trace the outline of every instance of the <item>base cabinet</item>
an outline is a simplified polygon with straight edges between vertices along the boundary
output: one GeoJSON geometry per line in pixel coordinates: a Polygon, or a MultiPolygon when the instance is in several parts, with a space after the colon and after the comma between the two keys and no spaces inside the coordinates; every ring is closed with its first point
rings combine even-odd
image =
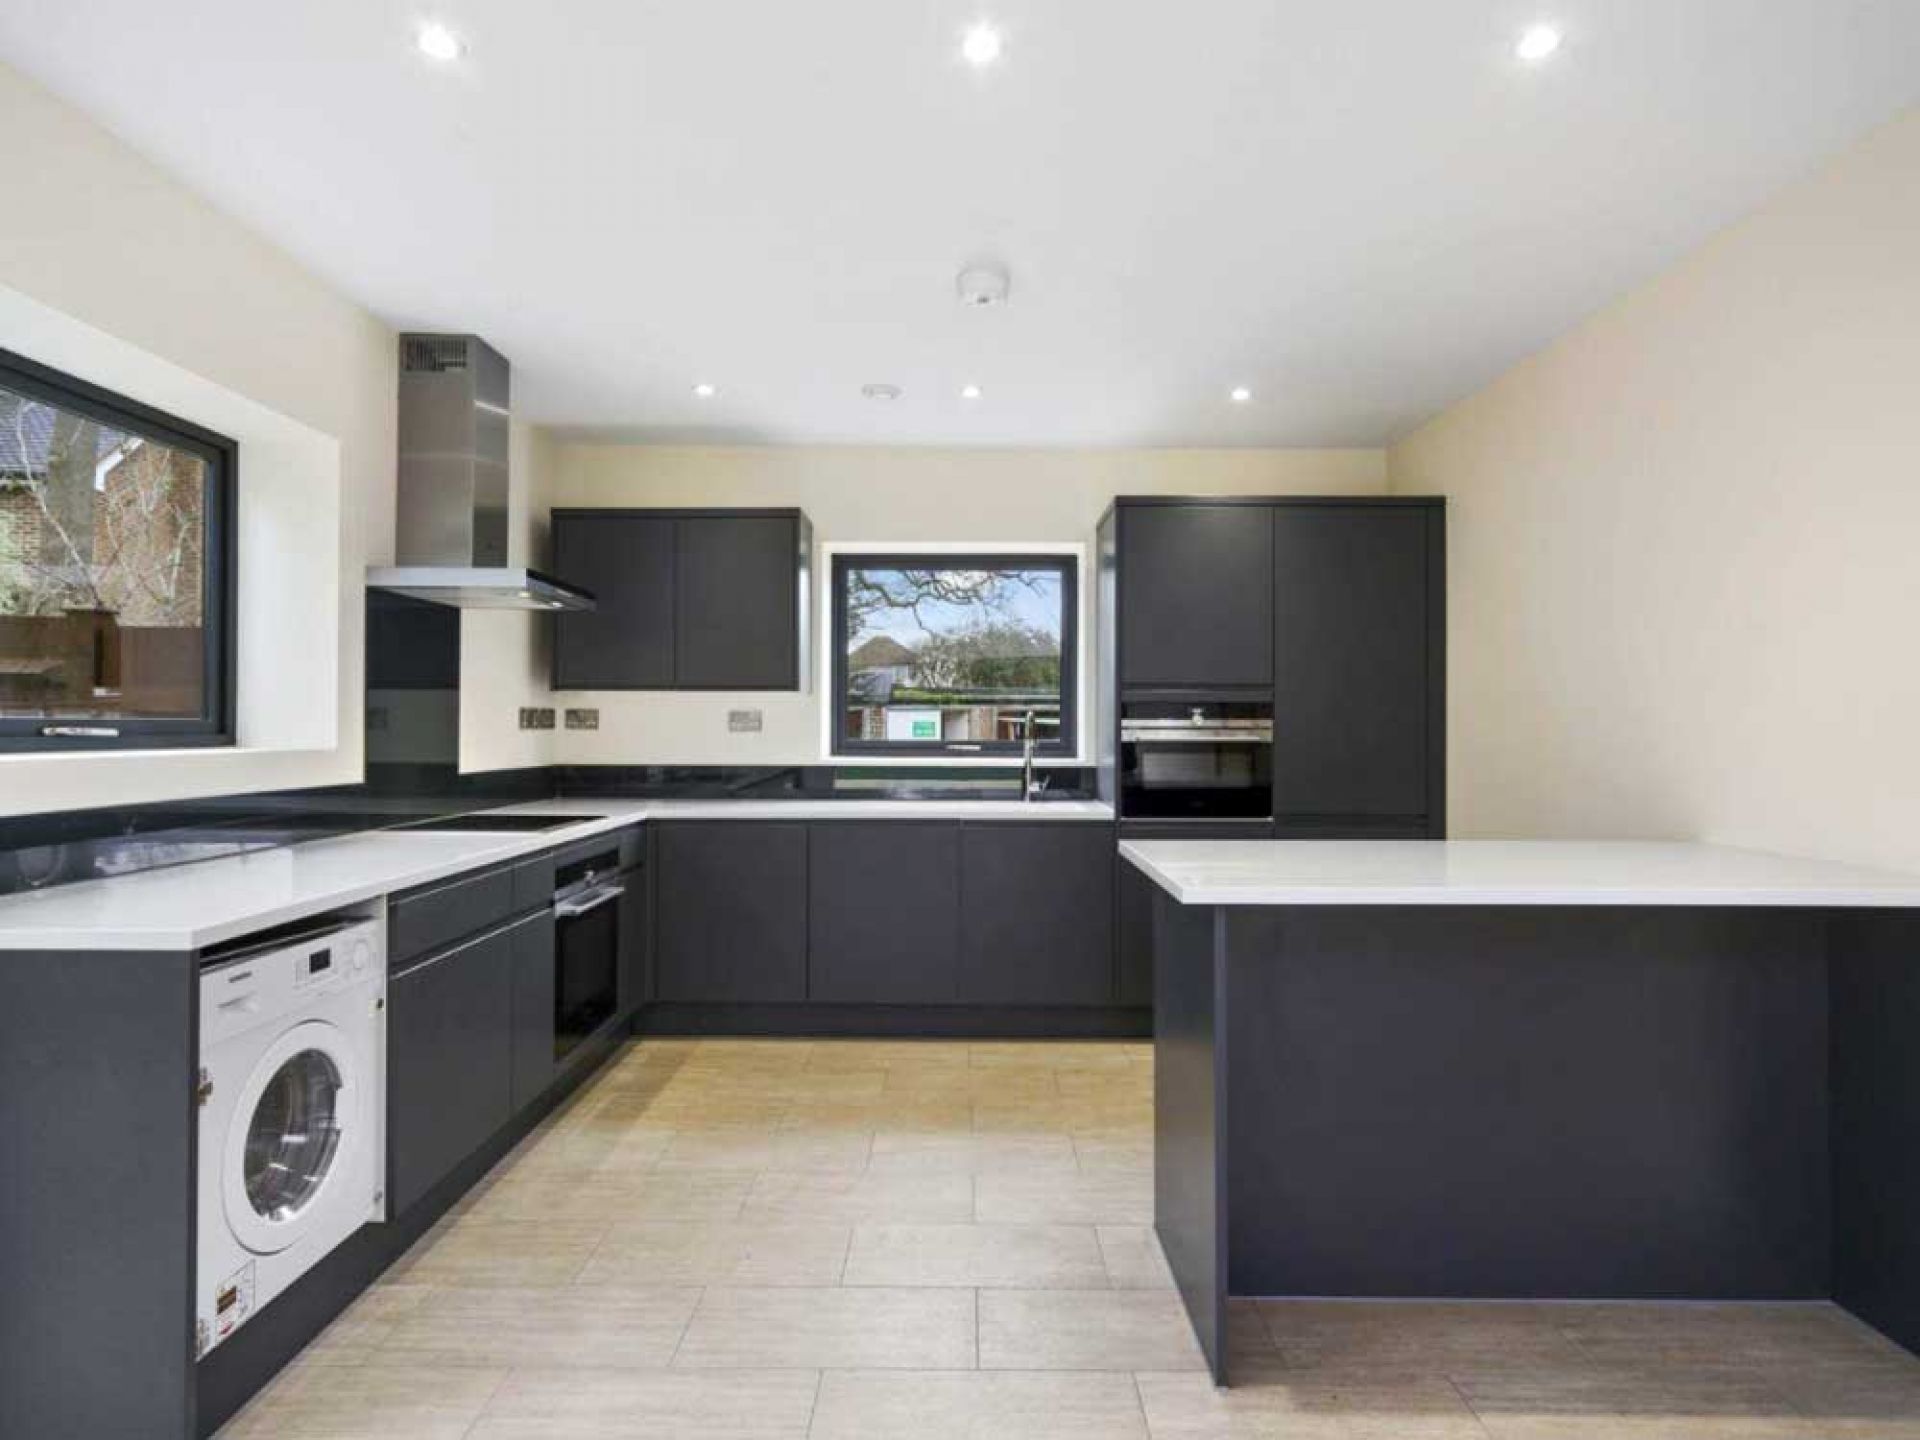
{"type": "Polygon", "coordinates": [[[958,997],[963,1003],[1056,1006],[1109,1005],[1114,1000],[1114,830],[1110,825],[1066,822],[991,822],[961,826],[961,911],[958,997]]]}
{"type": "Polygon", "coordinates": [[[554,1079],[555,923],[551,910],[535,915],[513,927],[511,1049],[511,1105],[515,1113],[539,1097],[554,1079]]]}
{"type": "Polygon", "coordinates": [[[513,1112],[513,1033],[515,953],[525,930],[541,921],[539,916],[485,934],[406,966],[388,981],[389,1200],[392,1214],[402,1214],[507,1122],[513,1112]]]}
{"type": "Polygon", "coordinates": [[[658,832],[655,941],[657,946],[659,999],[671,1002],[716,1003],[777,1003],[805,1001],[807,981],[807,826],[783,822],[686,821],[662,825],[658,832]]]}
{"type": "Polygon", "coordinates": [[[883,820],[810,825],[807,999],[833,1003],[945,1004],[956,1001],[959,915],[959,827],[951,824],[883,820]]]}

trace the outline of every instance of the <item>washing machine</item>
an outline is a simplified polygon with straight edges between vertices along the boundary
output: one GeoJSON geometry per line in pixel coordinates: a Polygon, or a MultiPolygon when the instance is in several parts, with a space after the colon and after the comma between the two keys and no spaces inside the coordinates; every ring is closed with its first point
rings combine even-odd
{"type": "Polygon", "coordinates": [[[386,974],[383,922],[376,916],[354,915],[284,928],[253,944],[211,956],[200,974],[200,1061],[196,1297],[198,1354],[205,1355],[363,1225],[384,1219],[386,974]]]}

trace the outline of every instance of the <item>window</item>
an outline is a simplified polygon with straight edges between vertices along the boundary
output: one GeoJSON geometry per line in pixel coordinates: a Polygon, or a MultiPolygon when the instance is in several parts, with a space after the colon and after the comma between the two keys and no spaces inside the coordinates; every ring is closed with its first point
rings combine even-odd
{"type": "Polygon", "coordinates": [[[0,350],[0,750],[101,749],[223,744],[232,742],[232,518],[236,451],[233,442],[0,350]]]}
{"type": "Polygon", "coordinates": [[[944,554],[839,554],[832,561],[835,754],[1018,753],[1031,726],[1039,754],[1070,757],[1075,751],[1077,560],[1069,555],[956,555],[944,554]]]}

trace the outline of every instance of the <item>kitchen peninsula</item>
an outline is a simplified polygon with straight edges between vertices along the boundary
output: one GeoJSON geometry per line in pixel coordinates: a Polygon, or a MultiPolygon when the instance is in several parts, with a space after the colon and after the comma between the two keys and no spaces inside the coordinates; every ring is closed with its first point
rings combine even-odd
{"type": "Polygon", "coordinates": [[[1493,1298],[1833,1299],[1911,1349],[1920,1342],[1920,1050],[1920,877],[1704,845],[1636,842],[1128,842],[1122,856],[1156,883],[1156,1227],[1216,1381],[1228,1382],[1228,1295],[1493,1298]]]}

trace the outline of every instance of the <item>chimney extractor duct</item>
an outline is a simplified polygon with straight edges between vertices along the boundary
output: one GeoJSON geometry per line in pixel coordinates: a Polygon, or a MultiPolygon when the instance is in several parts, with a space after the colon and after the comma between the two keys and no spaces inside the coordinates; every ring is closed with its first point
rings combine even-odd
{"type": "Polygon", "coordinates": [[[592,593],[533,570],[508,566],[510,367],[503,356],[475,336],[406,333],[400,337],[396,566],[369,569],[366,582],[372,587],[455,607],[559,611],[595,609],[592,593]]]}

